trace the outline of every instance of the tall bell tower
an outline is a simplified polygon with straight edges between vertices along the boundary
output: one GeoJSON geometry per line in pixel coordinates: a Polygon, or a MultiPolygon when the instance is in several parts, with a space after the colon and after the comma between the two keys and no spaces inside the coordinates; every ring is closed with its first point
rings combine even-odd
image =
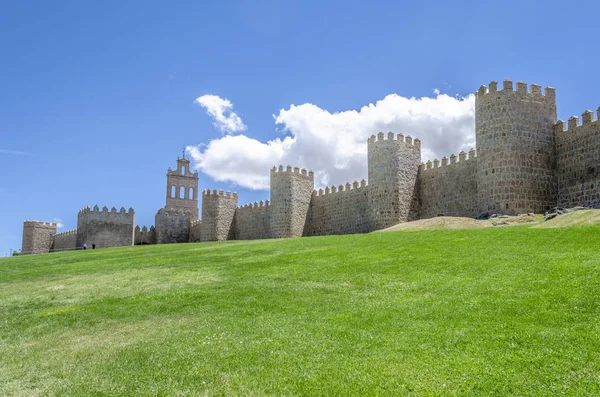
{"type": "Polygon", "coordinates": [[[191,173],[190,168],[190,161],[185,158],[185,150],[183,156],[177,159],[177,168],[173,171],[170,167],[167,172],[166,206],[158,211],[155,217],[156,244],[189,242],[190,238],[190,230],[191,222],[197,220],[199,212],[198,205],[198,172],[191,173]]]}
{"type": "Polygon", "coordinates": [[[194,220],[198,219],[198,172],[191,173],[190,168],[190,160],[185,158],[185,150],[182,158],[177,158],[177,168],[173,170],[169,168],[167,174],[166,209],[181,209],[191,216],[194,220]]]}

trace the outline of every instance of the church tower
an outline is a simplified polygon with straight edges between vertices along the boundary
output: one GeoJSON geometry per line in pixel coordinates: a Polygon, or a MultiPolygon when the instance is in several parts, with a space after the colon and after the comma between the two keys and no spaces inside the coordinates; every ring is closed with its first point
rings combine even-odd
{"type": "Polygon", "coordinates": [[[177,168],[173,170],[169,168],[167,174],[166,209],[180,209],[189,214],[194,220],[198,219],[198,172],[192,173],[190,170],[190,161],[185,158],[185,152],[183,158],[177,158],[177,168]]]}
{"type": "Polygon", "coordinates": [[[156,244],[190,242],[190,228],[191,222],[198,220],[198,172],[191,173],[190,168],[190,161],[185,158],[185,151],[182,159],[177,158],[177,168],[174,170],[168,168],[167,175],[166,206],[158,211],[155,217],[156,244]]]}

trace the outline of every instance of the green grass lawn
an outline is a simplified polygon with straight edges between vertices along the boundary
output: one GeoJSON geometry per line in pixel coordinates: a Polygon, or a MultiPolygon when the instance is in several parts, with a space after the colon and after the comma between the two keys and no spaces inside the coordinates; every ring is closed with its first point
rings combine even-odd
{"type": "Polygon", "coordinates": [[[518,226],[506,228],[404,232],[278,240],[148,246],[17,257],[0,260],[0,395],[56,395],[72,396],[303,395],[519,396],[600,395],[600,226],[540,230],[518,226]]]}

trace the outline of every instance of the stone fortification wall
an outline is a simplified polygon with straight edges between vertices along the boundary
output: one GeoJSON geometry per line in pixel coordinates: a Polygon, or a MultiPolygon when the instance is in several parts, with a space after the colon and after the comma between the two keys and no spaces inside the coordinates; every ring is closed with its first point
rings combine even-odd
{"type": "Polygon", "coordinates": [[[305,169],[300,170],[297,166],[292,171],[292,167],[288,165],[284,172],[283,167],[280,165],[278,170],[275,166],[271,171],[270,179],[271,197],[271,238],[301,237],[304,233],[307,217],[314,188],[314,173],[305,169]]]}
{"type": "Polygon", "coordinates": [[[122,246],[132,246],[134,242],[135,213],[132,207],[127,211],[122,207],[118,212],[114,206],[110,211],[105,205],[101,211],[97,205],[92,209],[88,206],[79,211],[78,218],[76,247],[82,247],[85,243],[91,248],[93,244],[98,248],[102,248],[122,246]]]}
{"type": "Polygon", "coordinates": [[[499,91],[496,82],[491,82],[488,91],[484,85],[478,91],[476,97],[476,135],[478,158],[478,208],[481,213],[491,211],[499,213],[512,214],[533,212],[541,213],[556,205],[557,190],[554,148],[554,127],[556,120],[556,107],[555,90],[548,86],[543,94],[540,86],[532,83],[530,93],[525,83],[519,81],[514,92],[512,80],[504,80],[503,90],[499,91]]]}
{"type": "Polygon", "coordinates": [[[179,243],[189,242],[190,230],[192,215],[184,209],[170,208],[161,208],[157,213],[155,217],[155,226],[156,244],[179,243]]]}
{"type": "Polygon", "coordinates": [[[200,236],[200,241],[222,241],[234,238],[234,217],[237,206],[238,197],[237,193],[226,192],[213,190],[212,195],[210,190],[204,190],[202,193],[202,224],[200,236]]]}
{"type": "Polygon", "coordinates": [[[145,226],[141,227],[137,226],[135,228],[134,240],[134,244],[139,245],[156,244],[156,232],[154,226],[151,226],[149,229],[145,226]]]}
{"type": "MultiPolygon", "coordinates": [[[[569,118],[567,131],[563,121],[558,121],[555,128],[556,156],[557,160],[558,194],[557,206],[562,207],[584,206],[600,208],[600,121],[595,119],[592,111],[588,110],[582,114],[582,125],[579,125],[579,118],[574,116],[569,118]]],[[[597,113],[600,119],[600,107],[597,113]]]]}
{"type": "Polygon", "coordinates": [[[64,250],[75,249],[77,241],[77,230],[73,229],[68,231],[62,232],[55,235],[54,243],[52,251],[59,251],[64,250]]]}
{"type": "Polygon", "coordinates": [[[471,150],[467,160],[467,153],[461,152],[458,157],[453,154],[449,158],[443,157],[440,165],[440,160],[428,161],[425,165],[421,165],[419,176],[420,218],[429,218],[442,215],[451,216],[476,217],[478,213],[477,190],[477,159],[475,150],[471,150]]]}
{"type": "Polygon", "coordinates": [[[418,213],[418,188],[417,183],[419,166],[421,162],[421,142],[417,139],[413,140],[409,135],[405,138],[403,134],[398,134],[396,140],[393,133],[389,132],[386,140],[384,135],[381,131],[377,136],[373,135],[368,139],[368,175],[369,187],[368,191],[369,203],[369,210],[371,218],[371,230],[377,230],[392,226],[401,222],[417,219],[418,213]]]}
{"type": "Polygon", "coordinates": [[[60,249],[95,244],[99,247],[122,245],[241,239],[283,238],[317,235],[359,233],[382,229],[403,222],[442,215],[475,217],[488,211],[501,214],[542,213],[555,206],[566,207],[583,206],[600,208],[600,124],[591,111],[584,112],[581,126],[577,117],[569,118],[567,129],[564,122],[556,120],[556,95],[554,89],[518,82],[514,90],[512,80],[505,80],[500,91],[496,81],[478,89],[474,108],[477,152],[462,153],[421,165],[421,141],[401,134],[379,132],[367,140],[368,172],[368,187],[365,181],[314,191],[314,173],[305,169],[279,166],[270,171],[270,201],[237,207],[237,193],[203,191],[202,196],[202,219],[198,221],[198,172],[190,172],[190,162],[185,157],[177,160],[177,169],[167,171],[166,206],[156,213],[155,229],[133,228],[136,219],[133,211],[83,208],[78,217],[78,230],[56,235],[56,224],[26,221],[23,230],[23,253],[49,252],[53,247],[60,249]]]}
{"type": "Polygon", "coordinates": [[[328,187],[314,191],[312,199],[307,223],[304,235],[308,236],[342,234],[365,233],[370,231],[370,217],[368,204],[368,187],[365,180],[361,180],[360,186],[358,180],[351,184],[328,187]]]}
{"type": "Polygon", "coordinates": [[[201,236],[202,221],[200,220],[193,220],[190,225],[190,232],[189,241],[192,242],[200,242],[201,236]]]}
{"type": "Polygon", "coordinates": [[[251,204],[247,204],[237,208],[235,215],[235,239],[244,240],[271,238],[271,208],[270,201],[266,199],[266,202],[262,201],[251,204]]]}
{"type": "Polygon", "coordinates": [[[57,225],[56,223],[37,221],[25,220],[23,226],[22,246],[21,253],[24,254],[30,254],[47,253],[52,249],[56,233],[57,225]]]}

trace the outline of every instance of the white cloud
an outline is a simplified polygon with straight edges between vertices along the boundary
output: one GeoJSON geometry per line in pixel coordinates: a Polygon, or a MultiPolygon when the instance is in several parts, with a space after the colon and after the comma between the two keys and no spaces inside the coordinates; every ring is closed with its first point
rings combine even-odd
{"type": "Polygon", "coordinates": [[[63,227],[65,225],[62,222],[62,220],[58,218],[53,218],[53,222],[57,223],[57,229],[59,229],[63,227]]]}
{"type": "Polygon", "coordinates": [[[420,138],[422,143],[422,161],[451,155],[475,146],[474,96],[453,97],[434,91],[435,97],[409,98],[391,94],[373,104],[366,105],[359,110],[350,110],[333,113],[312,104],[292,105],[273,116],[276,124],[281,126],[288,136],[263,142],[244,135],[226,136],[188,149],[196,168],[218,181],[227,181],[239,186],[252,189],[269,189],[269,169],[278,164],[303,167],[315,171],[315,187],[344,183],[367,178],[366,140],[370,135],[390,131],[420,138]]]}
{"type": "Polygon", "coordinates": [[[234,112],[232,103],[226,98],[222,98],[215,95],[204,95],[195,99],[196,104],[197,103],[205,109],[207,114],[213,118],[213,125],[223,133],[227,134],[245,131],[247,128],[238,115],[234,112]]]}

